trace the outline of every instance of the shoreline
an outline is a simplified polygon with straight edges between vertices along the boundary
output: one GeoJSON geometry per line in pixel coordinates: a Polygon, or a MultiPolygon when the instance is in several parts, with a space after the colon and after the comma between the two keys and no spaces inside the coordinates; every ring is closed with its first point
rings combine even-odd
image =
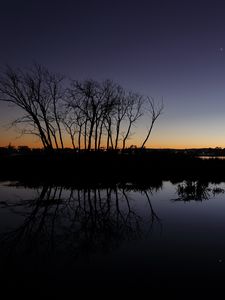
{"type": "Polygon", "coordinates": [[[178,182],[185,180],[203,180],[214,182],[218,182],[225,181],[225,160],[215,159],[210,159],[204,160],[191,155],[163,153],[124,153],[120,154],[116,153],[104,153],[85,152],[87,153],[64,154],[66,153],[42,154],[29,154],[10,156],[0,156],[0,163],[1,167],[0,180],[20,180],[29,182],[54,183],[95,183],[114,183],[127,182],[143,184],[148,183],[168,180],[178,182]]]}

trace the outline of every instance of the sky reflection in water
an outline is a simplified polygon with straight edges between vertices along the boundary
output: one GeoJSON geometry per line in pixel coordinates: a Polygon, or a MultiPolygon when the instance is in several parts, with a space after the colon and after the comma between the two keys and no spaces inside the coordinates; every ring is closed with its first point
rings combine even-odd
{"type": "Polygon", "coordinates": [[[116,186],[79,189],[65,188],[57,186],[47,186],[35,188],[27,188],[8,182],[2,182],[0,186],[0,257],[1,275],[5,285],[13,282],[31,287],[36,283],[29,278],[39,278],[44,286],[51,289],[64,288],[70,283],[79,288],[87,285],[97,289],[99,280],[104,287],[116,286],[125,288],[132,285],[155,288],[160,287],[180,288],[210,285],[214,287],[220,286],[225,268],[225,183],[215,184],[187,181],[179,183],[163,182],[162,186],[140,189],[129,184],[116,186]]]}

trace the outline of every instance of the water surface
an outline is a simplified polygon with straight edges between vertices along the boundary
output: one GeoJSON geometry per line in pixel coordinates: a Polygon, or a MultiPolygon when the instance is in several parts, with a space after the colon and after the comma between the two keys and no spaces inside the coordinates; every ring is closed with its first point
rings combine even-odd
{"type": "Polygon", "coordinates": [[[37,289],[37,282],[39,288],[62,290],[71,287],[75,289],[124,288],[140,288],[144,289],[167,288],[175,289],[182,288],[220,288],[223,284],[225,269],[225,183],[216,184],[194,181],[186,181],[178,183],[165,182],[142,187],[129,183],[110,186],[97,185],[90,187],[67,187],[50,185],[31,187],[22,186],[16,182],[0,182],[0,251],[1,283],[5,286],[17,285],[21,287],[37,289]]]}

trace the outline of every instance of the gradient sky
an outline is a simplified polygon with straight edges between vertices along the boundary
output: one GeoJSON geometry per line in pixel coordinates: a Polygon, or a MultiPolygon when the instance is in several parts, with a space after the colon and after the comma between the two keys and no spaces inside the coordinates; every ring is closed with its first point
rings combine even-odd
{"type": "MultiPolygon", "coordinates": [[[[0,53],[0,68],[7,64],[24,68],[30,66],[34,61],[47,66],[50,70],[63,73],[69,77],[80,79],[92,78],[97,80],[112,79],[125,87],[146,95],[152,96],[157,100],[164,99],[165,110],[155,127],[152,137],[146,146],[160,148],[169,147],[179,148],[202,147],[225,147],[225,1],[184,1],[161,0],[150,1],[85,0],[77,1],[57,0],[53,1],[43,0],[34,1],[22,0],[1,0],[0,11],[0,34],[1,38],[0,53]]],[[[37,141],[27,137],[17,138],[19,134],[14,130],[8,129],[8,125],[19,112],[6,104],[0,103],[0,145],[8,145],[10,141],[13,145],[28,144],[35,147],[39,145],[37,141]]],[[[146,129],[144,122],[136,131],[136,139],[134,143],[138,144],[146,129]]]]}

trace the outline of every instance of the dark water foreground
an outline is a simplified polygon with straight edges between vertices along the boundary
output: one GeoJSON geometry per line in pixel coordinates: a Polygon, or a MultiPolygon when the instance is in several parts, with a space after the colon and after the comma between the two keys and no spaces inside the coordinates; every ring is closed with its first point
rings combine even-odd
{"type": "Polygon", "coordinates": [[[45,295],[46,291],[53,293],[73,291],[74,295],[81,293],[102,293],[106,290],[108,295],[116,291],[146,291],[150,293],[159,290],[189,291],[196,289],[203,291],[210,289],[217,291],[224,289],[225,261],[225,183],[215,183],[187,180],[174,183],[164,181],[143,186],[131,183],[82,185],[75,182],[73,186],[42,184],[25,186],[18,182],[6,181],[0,183],[0,260],[1,290],[30,291],[31,295],[36,294],[45,295]]]}

